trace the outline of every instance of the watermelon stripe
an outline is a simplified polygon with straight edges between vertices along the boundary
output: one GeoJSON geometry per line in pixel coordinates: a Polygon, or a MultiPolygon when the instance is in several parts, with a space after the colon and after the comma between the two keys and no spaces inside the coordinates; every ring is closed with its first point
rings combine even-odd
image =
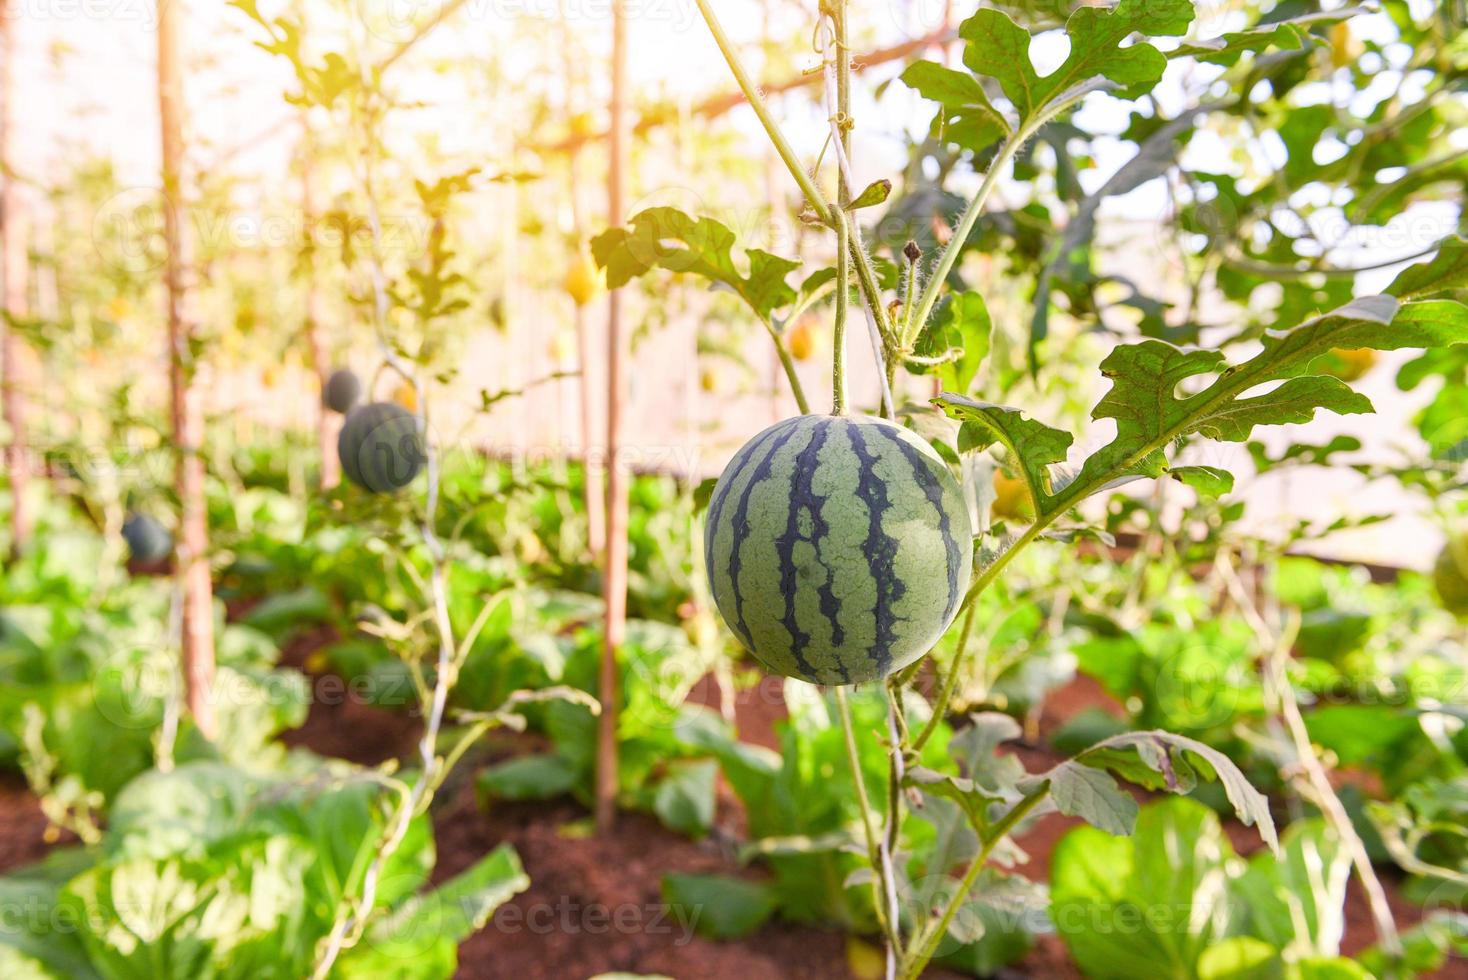
{"type": "Polygon", "coordinates": [[[897,618],[893,609],[905,594],[906,586],[897,575],[895,564],[900,541],[884,532],[883,519],[889,507],[887,486],[874,472],[878,457],[870,451],[860,426],[848,426],[847,432],[859,461],[857,495],[866,505],[868,513],[868,528],[864,548],[876,592],[873,614],[876,628],[869,655],[876,664],[880,675],[885,676],[890,666],[892,645],[896,639],[897,618]]]}
{"type": "MultiPolygon", "coordinates": [[[[732,493],[732,480],[721,479],[716,487],[715,492],[710,501],[708,515],[706,520],[705,555],[706,572],[711,578],[715,573],[714,548],[716,534],[727,502],[732,493]]],[[[776,433],[773,427],[761,433],[744,445],[726,467],[725,472],[736,476],[741,473],[748,460],[754,456],[765,442],[776,433]]]]}
{"type": "Polygon", "coordinates": [[[750,498],[753,488],[771,476],[773,458],[800,430],[801,426],[788,426],[774,430],[775,437],[742,492],[733,520],[735,543],[730,556],[729,571],[733,591],[734,613],[732,625],[747,645],[752,646],[753,640],[744,613],[744,598],[740,583],[740,573],[742,566],[742,551],[751,531],[748,516],[750,498]]]}
{"type": "Polygon", "coordinates": [[[919,485],[934,508],[938,518],[938,528],[943,540],[947,558],[947,572],[949,596],[945,611],[945,618],[951,618],[956,612],[961,596],[958,579],[963,555],[958,542],[953,533],[948,509],[944,505],[944,489],[932,470],[930,461],[914,446],[900,438],[892,431],[882,426],[874,429],[896,446],[914,471],[915,482],[919,485]]]}
{"type": "MultiPolygon", "coordinates": [[[[791,636],[790,653],[803,673],[814,677],[818,672],[804,655],[811,636],[799,626],[797,605],[794,598],[797,593],[797,567],[794,560],[794,553],[797,542],[806,541],[814,547],[819,559],[819,543],[830,528],[820,513],[826,498],[814,493],[812,485],[821,450],[826,443],[830,426],[829,419],[820,419],[812,428],[811,439],[796,457],[790,491],[791,500],[785,531],[774,543],[779,560],[781,593],[786,597],[784,616],[781,621],[791,636]],[[812,529],[809,538],[800,533],[800,519],[802,512],[810,515],[812,529]]],[[[821,611],[831,623],[835,643],[840,644],[842,632],[836,616],[840,606],[831,587],[831,577],[828,573],[824,584],[820,587],[821,611]]],[[[849,679],[849,674],[842,668],[843,678],[849,679]]]]}

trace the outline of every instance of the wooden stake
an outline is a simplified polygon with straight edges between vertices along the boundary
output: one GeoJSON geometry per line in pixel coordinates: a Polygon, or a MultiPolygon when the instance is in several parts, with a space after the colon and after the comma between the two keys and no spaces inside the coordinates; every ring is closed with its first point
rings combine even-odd
{"type": "MultiPolygon", "coordinates": [[[[596,436],[595,385],[593,379],[593,338],[587,307],[580,303],[573,303],[579,369],[578,380],[584,495],[588,526],[588,548],[593,562],[601,561],[605,548],[606,492],[600,462],[595,451],[596,436]]],[[[585,227],[580,184],[579,145],[569,149],[567,161],[573,236],[578,249],[584,247],[585,227]]],[[[576,82],[580,76],[573,53],[566,12],[563,4],[558,7],[560,24],[567,117],[571,117],[578,105],[574,95],[578,88],[576,82]]]]}
{"type": "MultiPolygon", "coordinates": [[[[608,290],[607,466],[608,482],[604,586],[605,622],[599,693],[602,709],[599,719],[598,758],[596,789],[596,819],[599,830],[608,831],[614,823],[618,783],[617,723],[619,698],[617,656],[625,635],[628,549],[627,532],[630,468],[620,459],[622,414],[626,386],[625,364],[630,348],[622,329],[620,290],[608,290]]],[[[628,134],[626,103],[626,16],[624,0],[612,0],[611,124],[609,145],[608,226],[618,226],[623,220],[628,134]]]]}
{"type": "Polygon", "coordinates": [[[212,740],[218,732],[212,697],[214,659],[212,589],[208,559],[207,514],[204,495],[204,468],[200,451],[204,434],[202,408],[193,384],[194,359],[191,350],[193,330],[188,307],[192,260],[191,229],[184,189],[184,109],[178,38],[183,11],[182,0],[160,0],[158,7],[158,42],[157,61],[166,252],[165,273],[173,435],[177,457],[176,479],[180,510],[175,570],[182,597],[182,662],[187,706],[202,735],[212,740]]]}
{"type": "Polygon", "coordinates": [[[327,491],[339,484],[339,461],[335,445],[338,423],[333,414],[326,408],[324,400],[325,389],[332,367],[328,362],[321,333],[322,311],[322,295],[318,287],[316,257],[311,246],[319,213],[316,196],[315,177],[315,143],[307,113],[302,110],[301,179],[303,245],[306,247],[304,330],[312,365],[318,377],[320,394],[315,407],[320,466],[320,488],[327,491]]]}
{"type": "MultiPolygon", "coordinates": [[[[14,118],[16,76],[15,63],[15,32],[19,17],[18,5],[10,0],[0,0],[0,59],[0,159],[0,222],[0,269],[3,273],[3,308],[10,317],[23,319],[27,314],[28,269],[26,225],[15,159],[14,118]]],[[[33,528],[27,497],[30,473],[30,461],[26,435],[28,372],[29,359],[23,338],[6,324],[0,323],[0,401],[9,434],[4,456],[12,500],[11,525],[11,555],[19,555],[28,543],[33,528]]]]}

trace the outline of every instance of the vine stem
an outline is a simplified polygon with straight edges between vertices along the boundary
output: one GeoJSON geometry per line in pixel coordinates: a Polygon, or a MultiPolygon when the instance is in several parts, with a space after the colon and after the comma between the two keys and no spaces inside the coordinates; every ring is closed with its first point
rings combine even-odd
{"type": "Polygon", "coordinates": [[[792,357],[781,335],[769,320],[765,320],[764,325],[774,344],[779,360],[786,375],[801,414],[810,414],[810,407],[792,357]]]}
{"type": "Polygon", "coordinates": [[[996,185],[1000,175],[1027,141],[1046,124],[1095,89],[1082,86],[1040,109],[1034,117],[1024,122],[1003,144],[987,170],[978,190],[963,212],[923,289],[917,308],[905,327],[902,339],[904,348],[910,348],[930,315],[945,282],[996,185]]]}
{"type": "Polygon", "coordinates": [[[922,934],[913,953],[903,964],[902,980],[916,980],[936,952],[938,945],[997,845],[1049,794],[1049,781],[1047,780],[1021,799],[997,822],[992,830],[985,838],[980,851],[964,874],[958,889],[951,898],[938,922],[929,930],[922,934]]]}
{"type": "MultiPolygon", "coordinates": [[[[696,0],[699,11],[746,100],[749,104],[786,167],[822,223],[836,230],[833,208],[800,163],[793,149],[775,121],[759,90],[749,76],[711,7],[710,0],[696,0]]],[[[851,258],[867,304],[881,332],[885,335],[890,332],[874,270],[866,253],[853,242],[851,258]]]]}
{"type": "MultiPolygon", "coordinates": [[[[875,814],[872,808],[861,767],[860,756],[855,737],[853,721],[846,690],[843,686],[836,686],[834,690],[849,763],[851,767],[868,851],[868,859],[875,870],[881,865],[875,814]]],[[[874,901],[889,947],[889,962],[899,943],[898,922],[884,913],[884,905],[882,901],[882,882],[875,878],[872,883],[874,901]]]]}
{"type": "Polygon", "coordinates": [[[836,212],[835,217],[839,229],[837,247],[837,286],[835,296],[835,314],[833,332],[833,366],[832,373],[833,403],[832,414],[839,416],[846,412],[845,354],[845,328],[848,311],[849,295],[849,246],[844,232],[846,219],[844,212],[836,212]]]}
{"type": "Polygon", "coordinates": [[[1234,568],[1228,552],[1220,550],[1214,562],[1216,571],[1251,629],[1267,651],[1264,669],[1267,689],[1271,690],[1278,714],[1289,733],[1303,780],[1292,780],[1304,796],[1317,806],[1337,835],[1350,858],[1367,898],[1380,945],[1389,958],[1401,957],[1403,951],[1400,936],[1385,892],[1367,851],[1314,748],[1292,684],[1288,676],[1288,662],[1301,624],[1296,613],[1280,629],[1270,624],[1234,568]]]}
{"type": "Polygon", "coordinates": [[[831,225],[833,218],[831,207],[799,162],[795,152],[776,123],[759,91],[743,66],[710,5],[709,0],[696,0],[700,13],[738,84],[780,157],[822,222],[831,225]]]}
{"type": "Polygon", "coordinates": [[[976,618],[977,601],[969,601],[961,629],[959,644],[951,667],[943,683],[935,709],[928,721],[912,743],[911,750],[915,753],[919,752],[934,734],[946,715],[946,709],[951,700],[957,685],[957,680],[965,663],[966,655],[976,618]]]}
{"type": "MultiPolygon", "coordinates": [[[[850,133],[853,123],[850,105],[850,85],[851,63],[847,34],[845,0],[833,0],[835,15],[823,14],[819,32],[825,84],[825,97],[833,151],[837,161],[838,199],[840,207],[834,214],[838,221],[838,281],[849,289],[850,259],[853,252],[865,258],[866,250],[861,234],[860,223],[846,211],[856,187],[851,164],[850,133]],[[846,247],[847,273],[840,272],[841,246],[844,242],[846,247]]],[[[873,284],[871,289],[859,273],[866,302],[863,309],[881,392],[881,404],[884,417],[891,419],[895,416],[891,387],[884,351],[885,343],[872,309],[880,307],[880,295],[873,284]]],[[[838,327],[844,343],[844,318],[838,327]]]]}
{"type": "MultiPolygon", "coordinates": [[[[419,376],[397,356],[387,337],[388,296],[381,250],[382,230],[372,165],[374,109],[369,105],[362,106],[359,178],[366,206],[370,235],[368,264],[373,293],[373,329],[384,360],[413,387],[418,408],[417,419],[423,438],[427,487],[425,511],[419,528],[432,563],[429,581],[430,597],[439,644],[434,685],[419,749],[423,773],[395,808],[387,834],[381,839],[372,860],[363,875],[360,896],[340,909],[312,974],[313,980],[325,980],[343,949],[359,940],[374,906],[382,870],[404,840],[414,818],[431,802],[440,771],[437,744],[446,709],[448,695],[456,680],[457,660],[447,601],[445,552],[434,528],[439,496],[438,455],[427,430],[427,402],[419,376]]],[[[363,81],[371,93],[371,79],[363,60],[363,81]]]]}

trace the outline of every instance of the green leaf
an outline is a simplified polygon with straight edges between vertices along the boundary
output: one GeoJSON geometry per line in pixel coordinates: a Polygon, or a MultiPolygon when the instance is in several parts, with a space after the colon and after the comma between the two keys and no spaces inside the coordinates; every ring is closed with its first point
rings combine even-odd
{"type": "Polygon", "coordinates": [[[1197,980],[1282,980],[1284,973],[1278,950],[1263,940],[1248,936],[1234,936],[1207,948],[1198,959],[1196,971],[1197,980]]]}
{"type": "Polygon", "coordinates": [[[1458,237],[1443,240],[1435,257],[1426,262],[1415,264],[1402,271],[1387,288],[1387,293],[1403,300],[1422,298],[1449,289],[1468,284],[1468,240],[1458,237]]]}
{"type": "Polygon", "coordinates": [[[608,288],[617,288],[655,268],[700,276],[727,287],[746,302],[759,318],[766,321],[774,311],[795,300],[796,293],[784,280],[800,263],[756,249],[748,249],[749,273],[743,276],[737,268],[731,253],[736,240],[733,231],[711,218],[693,218],[671,207],[646,209],[631,218],[630,229],[612,228],[591,239],[592,254],[599,265],[606,269],[608,288]]]}
{"type": "Polygon", "coordinates": [[[1191,978],[1201,975],[1196,966],[1212,942],[1228,934],[1230,909],[1225,893],[1227,866],[1234,854],[1214,812],[1191,800],[1176,799],[1150,804],[1141,810],[1133,838],[1112,837],[1092,827],[1080,827],[1067,834],[1056,847],[1052,859],[1052,918],[1062,939],[1086,976],[1111,979],[1156,976],[1191,978]]]}
{"type": "Polygon", "coordinates": [[[700,837],[707,833],[713,823],[715,803],[715,782],[720,767],[715,760],[676,760],[668,764],[668,773],[658,784],[653,803],[654,811],[665,826],[686,835],[700,837]]]}
{"type": "Polygon", "coordinates": [[[476,787],[482,799],[531,800],[549,799],[570,793],[579,784],[580,772],[572,762],[560,753],[550,752],[531,755],[519,756],[488,767],[479,773],[476,779],[476,787]]]}
{"type": "Polygon", "coordinates": [[[960,452],[983,450],[996,443],[1004,446],[1026,481],[1042,515],[1051,511],[1052,481],[1049,466],[1064,461],[1073,439],[1071,434],[1025,417],[1020,410],[977,401],[960,395],[945,392],[934,401],[945,413],[961,422],[958,444],[960,452]]]}
{"type": "Polygon", "coordinates": [[[772,890],[765,884],[722,875],[668,874],[662,879],[662,896],[667,903],[685,910],[684,921],[693,921],[699,934],[718,939],[737,938],[751,933],[765,922],[775,910],[776,904],[772,890]]]}
{"type": "Polygon", "coordinates": [[[1112,387],[1092,412],[1094,419],[1114,418],[1118,430],[1114,440],[1087,459],[1068,496],[1078,498],[1111,480],[1130,475],[1158,477],[1169,469],[1164,449],[1178,438],[1195,433],[1215,440],[1246,441],[1255,425],[1309,421],[1320,407],[1344,414],[1372,412],[1371,401],[1335,378],[1308,374],[1312,361],[1335,348],[1396,349],[1406,347],[1431,347],[1468,341],[1468,309],[1450,301],[1422,301],[1400,306],[1392,296],[1372,296],[1358,299],[1290,330],[1266,333],[1261,351],[1248,361],[1231,367],[1217,350],[1184,350],[1156,340],[1118,347],[1102,362],[1102,373],[1112,380],[1112,387]],[[1192,378],[1215,374],[1213,382],[1194,394],[1178,398],[1177,388],[1192,378]],[[1252,388],[1283,381],[1270,392],[1244,397],[1252,388]]]}
{"type": "Polygon", "coordinates": [[[1050,797],[1061,814],[1077,817],[1110,834],[1122,836],[1132,834],[1139,810],[1137,803],[1116,781],[1109,773],[1070,760],[1055,767],[1042,777],[1034,777],[1021,783],[1020,790],[1029,793],[1044,780],[1049,780],[1050,797]]]}
{"type": "Polygon", "coordinates": [[[1170,474],[1173,478],[1197,491],[1201,497],[1216,498],[1231,491],[1234,485],[1234,476],[1228,472],[1214,467],[1198,465],[1171,468],[1170,474]]]}
{"type": "Polygon", "coordinates": [[[940,103],[941,109],[932,126],[935,135],[977,153],[1011,133],[1010,123],[992,104],[982,86],[974,76],[930,61],[920,60],[909,65],[900,76],[901,80],[924,98],[940,103]]]}
{"type": "Polygon", "coordinates": [[[693,505],[695,515],[704,512],[708,506],[718,481],[718,477],[710,477],[703,480],[693,489],[693,505]]]}
{"type": "Polygon", "coordinates": [[[1347,885],[1351,875],[1351,859],[1336,833],[1317,818],[1292,824],[1283,836],[1279,856],[1265,852],[1252,859],[1247,871],[1233,884],[1248,920],[1248,932],[1281,950],[1289,950],[1294,957],[1309,956],[1328,958],[1338,955],[1346,927],[1344,912],[1347,885]]]}
{"type": "Polygon", "coordinates": [[[850,211],[877,205],[886,201],[891,192],[892,185],[890,180],[880,179],[870,184],[846,206],[845,210],[850,211]]]}
{"type": "Polygon", "coordinates": [[[1024,774],[1022,764],[1012,754],[1000,754],[997,750],[1002,743],[1021,737],[1021,727],[1012,717],[999,712],[983,712],[970,715],[970,724],[955,734],[949,741],[947,748],[948,754],[973,783],[994,794],[1001,794],[1011,789],[1024,774]]]}
{"type": "Polygon", "coordinates": [[[488,922],[496,909],[531,885],[512,846],[503,844],[467,870],[432,891],[410,897],[389,914],[372,922],[364,942],[343,953],[337,967],[343,980],[398,978],[402,980],[447,980],[457,963],[456,947],[488,922]],[[436,969],[424,969],[431,962],[436,969]]]}
{"type": "Polygon", "coordinates": [[[1230,66],[1236,64],[1244,53],[1261,53],[1273,48],[1280,50],[1297,50],[1320,43],[1321,38],[1311,33],[1310,28],[1337,23],[1370,10],[1364,7],[1349,7],[1330,11],[1316,12],[1239,31],[1226,33],[1218,37],[1181,45],[1166,54],[1170,58],[1194,57],[1201,62],[1230,66]]]}
{"type": "Polygon", "coordinates": [[[1267,799],[1251,785],[1233,762],[1221,752],[1192,738],[1163,731],[1128,732],[1106,739],[1077,757],[1075,761],[1100,768],[1107,768],[1130,781],[1154,790],[1165,789],[1174,793],[1191,791],[1198,775],[1219,781],[1240,820],[1247,826],[1255,826],[1267,844],[1277,853],[1279,843],[1267,799]]]}
{"type": "Polygon", "coordinates": [[[959,27],[960,37],[966,41],[963,62],[973,73],[996,78],[1023,121],[1033,117],[1037,111],[1069,89],[1100,76],[1119,86],[1118,96],[1130,99],[1142,96],[1160,80],[1168,60],[1156,47],[1141,41],[1122,47],[1123,43],[1136,32],[1146,36],[1182,36],[1193,20],[1192,0],[1122,0],[1114,8],[1080,7],[1067,21],[1066,30],[1070,43],[1069,57],[1058,69],[1043,78],[1036,72],[1029,58],[1031,35],[998,9],[981,9],[959,27]]]}
{"type": "Polygon", "coordinates": [[[936,372],[945,390],[962,395],[967,392],[990,349],[992,322],[986,303],[978,292],[967,292],[954,295],[941,305],[938,315],[931,319],[928,326],[919,337],[915,352],[922,357],[947,358],[933,367],[909,365],[915,373],[936,372]]]}

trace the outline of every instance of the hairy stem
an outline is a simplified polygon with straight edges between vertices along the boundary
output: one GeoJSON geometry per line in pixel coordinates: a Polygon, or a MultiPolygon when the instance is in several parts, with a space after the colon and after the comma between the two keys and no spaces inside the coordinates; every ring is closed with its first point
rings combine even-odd
{"type": "MultiPolygon", "coordinates": [[[[846,690],[843,686],[835,686],[834,691],[841,722],[848,760],[851,767],[861,815],[863,829],[868,851],[868,859],[874,870],[881,865],[875,814],[871,805],[860,763],[860,756],[855,737],[853,722],[846,690]]],[[[878,916],[890,947],[894,949],[898,946],[898,923],[887,916],[882,898],[882,883],[877,877],[872,880],[873,897],[878,916]]]]}
{"type": "Polygon", "coordinates": [[[764,325],[775,347],[778,357],[790,384],[791,389],[801,414],[810,414],[809,405],[793,359],[781,335],[769,320],[765,320],[764,325]]]}
{"type": "Polygon", "coordinates": [[[937,949],[940,942],[996,847],[1048,794],[1050,785],[1047,781],[1017,802],[999,821],[985,838],[980,851],[964,874],[958,889],[951,897],[940,919],[929,929],[921,934],[914,948],[904,962],[901,974],[903,980],[917,980],[937,949]]]}
{"type": "Polygon", "coordinates": [[[907,323],[902,346],[910,348],[930,315],[946,280],[956,262],[1001,174],[1023,146],[1041,128],[1092,90],[1083,88],[1072,91],[1067,97],[1046,105],[1032,118],[1024,122],[1004,143],[990,165],[977,192],[963,212],[931,275],[924,288],[916,310],[907,323]]]}
{"type": "Polygon", "coordinates": [[[967,651],[975,622],[977,605],[976,601],[969,601],[961,629],[959,643],[951,666],[942,686],[932,714],[928,721],[911,744],[911,752],[919,753],[935,732],[946,716],[948,706],[956,689],[957,681],[965,664],[967,651]]]}

